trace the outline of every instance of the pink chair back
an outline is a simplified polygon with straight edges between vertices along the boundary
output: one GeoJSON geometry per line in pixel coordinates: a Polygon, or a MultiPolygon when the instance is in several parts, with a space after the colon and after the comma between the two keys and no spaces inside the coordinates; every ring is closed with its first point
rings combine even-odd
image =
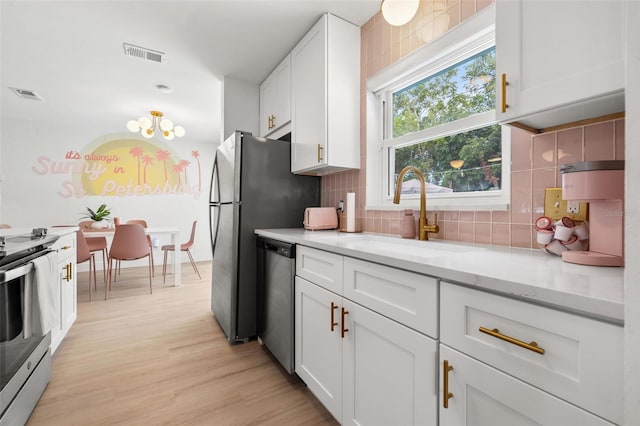
{"type": "Polygon", "coordinates": [[[10,225],[6,224],[0,224],[0,229],[10,229],[11,227],[10,225]]]}
{"type": "Polygon", "coordinates": [[[193,222],[192,226],[191,235],[189,241],[185,243],[181,244],[181,250],[185,250],[192,247],[194,243],[195,238],[195,234],[197,222],[197,220],[193,222]]]}
{"type": "Polygon", "coordinates": [[[125,223],[130,224],[137,224],[143,227],[143,228],[147,228],[148,226],[146,221],[144,220],[130,220],[125,223]]]}
{"type": "Polygon", "coordinates": [[[109,254],[111,258],[122,260],[130,260],[139,259],[150,255],[150,250],[146,234],[143,227],[137,224],[122,224],[115,229],[113,240],[109,254]]]}
{"type": "Polygon", "coordinates": [[[77,263],[83,263],[91,258],[91,253],[85,237],[82,230],[76,231],[77,240],[76,249],[77,259],[77,263]]]}

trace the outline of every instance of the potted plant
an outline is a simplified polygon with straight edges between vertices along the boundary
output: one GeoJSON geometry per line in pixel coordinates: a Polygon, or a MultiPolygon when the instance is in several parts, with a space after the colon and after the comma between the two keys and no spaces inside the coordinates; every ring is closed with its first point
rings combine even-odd
{"type": "Polygon", "coordinates": [[[111,213],[111,211],[107,208],[106,204],[102,204],[95,212],[91,208],[87,207],[87,212],[83,217],[89,218],[95,222],[90,226],[93,228],[105,228],[109,227],[108,218],[111,213]]]}

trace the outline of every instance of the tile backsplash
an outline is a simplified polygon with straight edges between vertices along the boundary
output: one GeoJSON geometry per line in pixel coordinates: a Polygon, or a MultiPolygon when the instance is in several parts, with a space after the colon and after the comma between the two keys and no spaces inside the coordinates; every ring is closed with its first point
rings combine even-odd
{"type": "MultiPolygon", "coordinates": [[[[428,211],[428,219],[433,222],[434,213],[438,213],[439,233],[429,237],[440,239],[506,246],[530,248],[536,246],[534,236],[533,221],[544,212],[544,188],[562,186],[558,167],[566,163],[579,161],[624,159],[624,119],[616,119],[542,134],[534,134],[512,127],[512,141],[511,202],[509,211],[428,211]]],[[[357,208],[356,217],[362,229],[368,232],[400,235],[403,211],[365,210],[366,136],[365,83],[368,77],[445,32],[491,3],[491,0],[422,0],[417,15],[410,23],[400,27],[392,27],[385,22],[379,13],[361,28],[361,169],[332,174],[322,177],[322,206],[337,206],[340,200],[346,200],[346,192],[355,192],[357,208]]],[[[415,214],[417,222],[418,210],[415,214]]]]}

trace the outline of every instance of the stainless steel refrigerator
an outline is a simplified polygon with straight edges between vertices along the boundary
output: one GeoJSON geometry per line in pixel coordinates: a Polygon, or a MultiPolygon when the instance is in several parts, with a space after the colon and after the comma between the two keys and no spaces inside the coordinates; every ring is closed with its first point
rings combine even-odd
{"type": "Polygon", "coordinates": [[[320,177],[295,175],[290,173],[290,142],[253,137],[250,133],[236,131],[217,148],[211,181],[210,204],[210,228],[213,252],[211,306],[214,316],[230,342],[245,341],[256,335],[257,301],[256,240],[254,229],[269,228],[302,227],[305,207],[320,206],[320,177]]]}

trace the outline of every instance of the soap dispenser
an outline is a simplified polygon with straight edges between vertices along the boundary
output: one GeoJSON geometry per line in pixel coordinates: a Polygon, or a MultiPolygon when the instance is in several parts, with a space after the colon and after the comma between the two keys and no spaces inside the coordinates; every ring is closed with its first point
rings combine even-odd
{"type": "Polygon", "coordinates": [[[416,227],[412,209],[407,209],[404,211],[404,215],[402,219],[401,234],[402,238],[410,239],[414,239],[416,235],[416,227]]]}

